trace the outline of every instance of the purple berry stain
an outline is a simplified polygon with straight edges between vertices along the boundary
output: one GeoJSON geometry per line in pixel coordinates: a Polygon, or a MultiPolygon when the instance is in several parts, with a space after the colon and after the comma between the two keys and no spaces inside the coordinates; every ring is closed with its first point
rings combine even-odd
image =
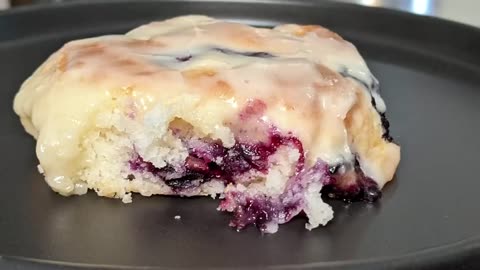
{"type": "Polygon", "coordinates": [[[276,231],[279,224],[284,224],[302,212],[307,205],[306,195],[310,186],[314,184],[330,183],[327,164],[319,160],[315,165],[308,169],[304,169],[300,172],[294,175],[287,183],[285,190],[280,194],[272,196],[268,196],[264,194],[250,194],[240,191],[235,187],[231,190],[226,192],[225,197],[218,208],[223,211],[233,212],[233,217],[229,225],[239,230],[244,228],[249,225],[253,225],[259,228],[262,232],[272,233],[276,231]]]}
{"type": "MultiPolygon", "coordinates": [[[[215,179],[222,180],[226,185],[231,184],[219,206],[219,210],[233,212],[233,218],[229,225],[240,230],[251,224],[266,232],[274,232],[279,224],[285,223],[295,216],[301,213],[306,206],[306,194],[310,186],[320,183],[323,187],[322,193],[332,198],[341,199],[345,201],[355,201],[359,200],[373,202],[381,196],[381,192],[375,181],[364,175],[356,158],[347,171],[338,169],[344,164],[330,166],[319,159],[312,167],[305,168],[305,154],[301,141],[291,133],[282,133],[274,127],[268,126],[264,129],[268,137],[262,141],[253,142],[237,138],[235,144],[229,148],[224,147],[221,142],[209,139],[184,139],[184,143],[187,147],[189,154],[182,166],[157,168],[151,163],[138,156],[129,161],[131,171],[149,172],[163,180],[175,192],[179,194],[186,190],[199,187],[202,183],[215,179]],[[281,146],[287,146],[298,150],[300,155],[296,165],[296,173],[289,179],[283,192],[274,196],[270,196],[260,193],[253,193],[238,189],[237,185],[245,173],[252,172],[268,173],[269,167],[269,159],[281,146]]],[[[239,114],[239,122],[254,120],[260,125],[268,125],[257,120],[266,111],[266,104],[258,100],[251,100],[239,114]]]]}
{"type": "MultiPolygon", "coordinates": [[[[272,133],[268,141],[254,144],[242,143],[236,142],[234,146],[230,148],[225,148],[218,142],[213,142],[209,143],[203,142],[200,147],[189,149],[189,155],[184,164],[185,171],[180,174],[171,167],[157,168],[151,162],[145,161],[139,156],[129,161],[131,170],[136,171],[146,171],[164,179],[166,184],[177,189],[194,187],[189,182],[193,180],[201,180],[200,183],[214,179],[220,179],[227,183],[235,182],[236,178],[245,173],[253,170],[259,172],[266,173],[269,167],[268,158],[275,153],[280,146],[288,145],[297,148],[300,154],[297,170],[302,168],[304,163],[304,155],[302,146],[297,138],[290,136],[283,136],[277,133],[272,133]],[[179,177],[170,177],[175,174],[179,177]],[[184,183],[183,186],[178,183],[184,183]]],[[[200,145],[197,141],[196,145],[200,145]]]]}
{"type": "Polygon", "coordinates": [[[271,198],[264,195],[250,196],[245,196],[245,194],[238,192],[228,193],[226,198],[220,204],[219,209],[225,211],[233,212],[233,217],[229,224],[230,226],[240,230],[249,225],[254,225],[262,231],[265,232],[271,232],[273,226],[273,230],[276,230],[276,225],[287,222],[301,211],[299,202],[283,203],[280,198],[271,198]]]}

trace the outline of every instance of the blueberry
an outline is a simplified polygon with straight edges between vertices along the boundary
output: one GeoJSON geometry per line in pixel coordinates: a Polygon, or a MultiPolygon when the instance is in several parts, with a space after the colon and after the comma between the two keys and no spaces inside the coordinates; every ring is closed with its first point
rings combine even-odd
{"type": "Polygon", "coordinates": [[[225,48],[213,48],[213,50],[229,55],[241,55],[250,57],[267,58],[271,58],[275,56],[267,52],[240,52],[233,50],[225,48]]]}
{"type": "Polygon", "coordinates": [[[174,58],[178,61],[181,62],[185,62],[191,59],[192,57],[192,55],[187,55],[185,56],[181,56],[174,58]]]}
{"type": "Polygon", "coordinates": [[[389,142],[392,142],[393,140],[393,139],[390,135],[389,131],[390,125],[388,120],[386,117],[385,113],[380,113],[381,121],[384,131],[382,138],[389,142]]]}
{"type": "Polygon", "coordinates": [[[329,166],[329,173],[333,175],[334,174],[336,174],[340,167],[340,165],[336,164],[338,165],[329,166]]]}
{"type": "Polygon", "coordinates": [[[240,53],[243,55],[251,57],[268,58],[270,58],[275,57],[271,54],[266,52],[247,52],[245,53],[240,53]]]}
{"type": "Polygon", "coordinates": [[[172,179],[164,182],[169,186],[172,187],[173,190],[177,192],[183,190],[200,186],[201,182],[204,182],[202,181],[193,181],[196,180],[201,180],[203,175],[201,174],[194,173],[190,173],[180,178],[172,179]]]}
{"type": "Polygon", "coordinates": [[[378,187],[379,186],[368,186],[364,188],[363,193],[363,200],[369,202],[373,202],[380,198],[382,193],[378,187]]]}
{"type": "Polygon", "coordinates": [[[366,176],[361,169],[358,159],[355,157],[353,164],[347,163],[329,167],[329,171],[332,181],[326,183],[322,192],[331,198],[340,199],[350,202],[351,201],[363,201],[372,202],[381,197],[381,191],[376,182],[372,179],[366,176]],[[343,166],[348,169],[339,171],[338,168],[342,167],[343,166]],[[353,182],[351,181],[352,173],[355,178],[353,182]],[[348,177],[345,181],[342,177],[348,177]]]}

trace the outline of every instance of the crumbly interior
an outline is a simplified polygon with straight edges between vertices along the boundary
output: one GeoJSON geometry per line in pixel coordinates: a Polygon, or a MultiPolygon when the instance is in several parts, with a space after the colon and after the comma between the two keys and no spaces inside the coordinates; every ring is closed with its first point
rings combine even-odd
{"type": "MultiPolygon", "coordinates": [[[[142,123],[127,117],[119,110],[115,110],[99,113],[96,120],[96,128],[89,131],[82,143],[82,157],[83,163],[75,181],[83,181],[87,183],[88,188],[94,190],[101,196],[120,198],[124,202],[131,202],[131,192],[137,192],[144,196],[149,196],[157,194],[177,194],[160,179],[148,171],[135,171],[130,169],[129,162],[136,155],[141,155],[144,160],[150,162],[157,168],[162,168],[169,164],[183,165],[188,154],[186,146],[177,138],[173,136],[172,131],[168,129],[169,121],[162,116],[159,110],[153,110],[142,123]]],[[[214,181],[201,186],[199,190],[191,191],[182,195],[215,195],[222,192],[224,188],[223,181],[214,181]]]]}
{"type": "Polygon", "coordinates": [[[167,185],[166,181],[153,172],[132,167],[131,161],[139,157],[149,166],[159,169],[170,166],[179,171],[183,170],[189,153],[188,145],[179,137],[179,133],[193,142],[202,139],[195,134],[191,125],[183,126],[174,123],[185,122],[178,118],[170,119],[164,117],[161,110],[153,110],[141,120],[131,118],[122,110],[112,109],[97,113],[95,121],[95,128],[85,134],[81,144],[81,164],[74,180],[81,188],[77,193],[85,193],[87,188],[95,191],[98,195],[120,199],[125,203],[132,203],[132,193],[139,193],[145,197],[157,194],[189,196],[205,195],[216,197],[220,194],[221,198],[230,197],[228,206],[224,201],[220,210],[234,212],[241,206],[240,201],[232,201],[233,194],[242,193],[243,202],[260,198],[272,207],[260,211],[267,212],[276,217],[263,223],[257,221],[258,213],[249,213],[250,221],[231,225],[240,228],[252,223],[258,225],[264,232],[275,232],[280,224],[285,223],[301,211],[305,211],[310,220],[306,227],[310,229],[326,223],[334,216],[331,208],[322,201],[320,191],[323,185],[320,177],[314,184],[298,188],[292,193],[292,179],[298,174],[297,167],[302,153],[296,148],[289,145],[279,146],[268,158],[268,171],[249,170],[236,176],[234,181],[229,182],[224,179],[189,179],[190,182],[200,181],[198,185],[179,190],[167,185]],[[287,211],[281,207],[289,202],[295,204],[295,212],[287,216],[287,211]]]}

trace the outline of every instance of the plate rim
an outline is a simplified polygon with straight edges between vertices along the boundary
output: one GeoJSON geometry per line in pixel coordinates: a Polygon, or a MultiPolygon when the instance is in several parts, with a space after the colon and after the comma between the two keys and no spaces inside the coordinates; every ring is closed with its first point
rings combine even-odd
{"type": "Polygon", "coordinates": [[[42,267],[33,269],[48,269],[49,266],[54,266],[66,269],[78,268],[89,269],[109,269],[156,270],[168,270],[175,269],[179,270],[196,269],[228,270],[239,269],[272,269],[276,270],[287,269],[343,269],[347,267],[355,267],[355,269],[387,269],[384,267],[394,267],[394,269],[405,269],[409,267],[416,267],[418,268],[435,265],[436,266],[449,263],[451,257],[461,258],[466,255],[468,251],[477,251],[472,256],[480,256],[480,236],[477,236],[454,242],[440,246],[427,248],[397,256],[387,256],[370,259],[366,259],[343,261],[333,261],[291,264],[276,265],[256,267],[213,267],[203,268],[152,266],[132,266],[108,264],[99,264],[77,263],[19,256],[0,256],[0,266],[2,266],[2,259],[10,260],[20,263],[36,263],[42,267]],[[417,261],[413,265],[412,261],[417,261]]]}
{"type": "MultiPolygon", "coordinates": [[[[401,255],[342,261],[333,261],[266,266],[261,269],[337,269],[347,267],[358,267],[358,269],[372,269],[372,267],[395,267],[396,270],[414,266],[421,267],[433,264],[440,264],[449,262],[454,258],[462,258],[466,256],[480,257],[480,234],[457,241],[406,253],[401,255]]],[[[466,31],[471,31],[480,37],[480,27],[448,19],[425,15],[414,14],[405,11],[379,7],[368,7],[356,4],[329,0],[320,2],[313,0],[262,0],[258,1],[252,0],[137,0],[134,4],[191,2],[198,3],[222,3],[231,2],[245,4],[275,4],[289,6],[333,6],[368,11],[377,12],[414,19],[419,19],[430,22],[434,21],[440,27],[447,25],[466,31]]],[[[39,11],[52,11],[64,8],[69,9],[90,5],[112,5],[132,3],[128,0],[72,0],[72,1],[49,4],[42,4],[16,7],[12,9],[0,11],[0,21],[9,16],[27,16],[31,13],[39,11]]],[[[0,269],[4,261],[12,261],[19,264],[31,262],[40,264],[30,269],[45,269],[53,265],[67,269],[77,267],[91,269],[105,268],[110,269],[172,269],[172,267],[152,266],[130,266],[74,263],[63,261],[50,260],[27,257],[2,255],[0,250],[0,269]]],[[[210,267],[207,269],[238,269],[247,267],[210,267]]],[[[16,38],[0,41],[0,45],[5,42],[14,42],[25,38],[16,38]]],[[[193,269],[191,268],[183,268],[175,267],[175,269],[193,269]]]]}

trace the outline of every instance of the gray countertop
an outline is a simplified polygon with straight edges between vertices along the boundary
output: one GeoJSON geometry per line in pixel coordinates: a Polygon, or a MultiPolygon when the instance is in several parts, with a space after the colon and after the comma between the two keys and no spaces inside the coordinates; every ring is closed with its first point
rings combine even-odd
{"type": "Polygon", "coordinates": [[[479,14],[480,8],[480,0],[336,0],[338,1],[358,4],[367,6],[391,8],[409,12],[421,15],[434,16],[480,27],[480,18],[479,14]]]}
{"type": "MultiPolygon", "coordinates": [[[[480,27],[480,17],[478,14],[480,10],[480,0],[332,0],[342,2],[353,3],[368,6],[379,7],[383,7],[401,10],[422,15],[435,16],[455,21],[480,27]]],[[[45,4],[55,2],[61,2],[72,1],[70,0],[30,0],[31,2],[45,4]]],[[[7,8],[9,4],[10,0],[0,0],[0,9],[7,8]]],[[[318,1],[326,1],[324,0],[315,0],[318,1]]],[[[132,3],[136,1],[132,0],[132,3]]]]}

